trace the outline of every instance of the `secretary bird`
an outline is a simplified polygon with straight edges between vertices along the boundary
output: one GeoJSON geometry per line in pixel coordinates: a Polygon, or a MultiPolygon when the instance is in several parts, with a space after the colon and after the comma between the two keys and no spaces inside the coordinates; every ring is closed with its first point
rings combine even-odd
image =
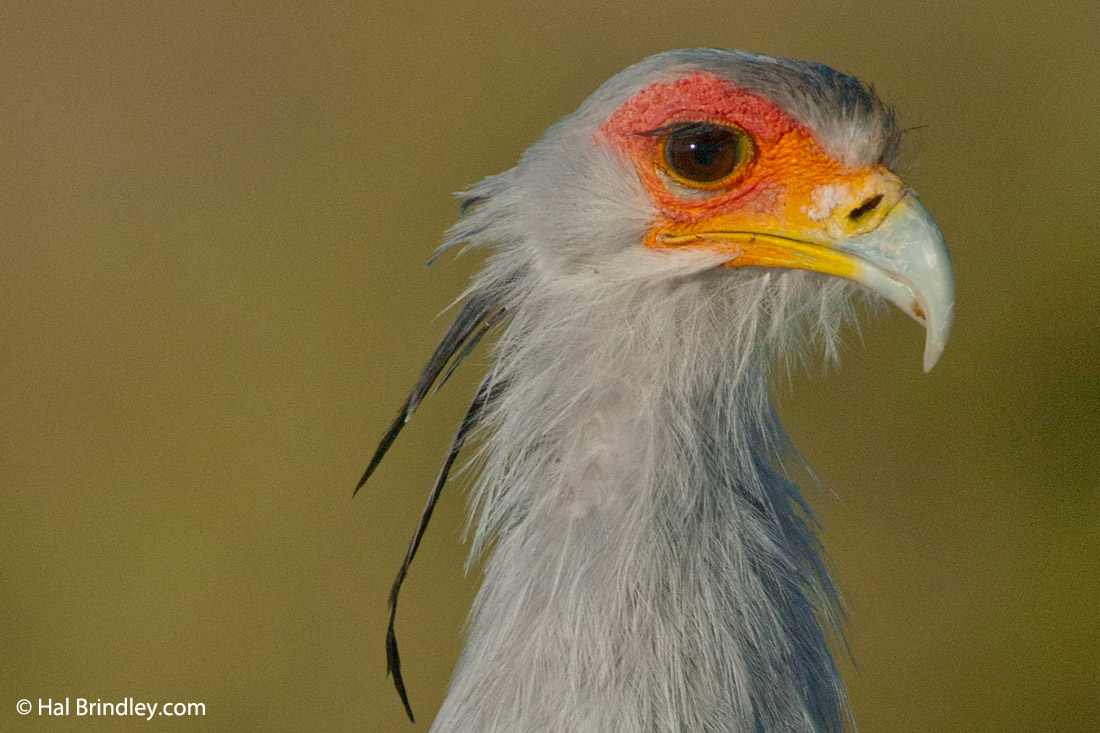
{"type": "Polygon", "coordinates": [[[931,369],[943,350],[953,318],[954,280],[942,233],[914,193],[890,169],[900,138],[893,113],[868,86],[824,65],[712,48],[659,53],[617,74],[527,150],[513,169],[485,179],[462,195],[461,216],[439,250],[485,246],[491,253],[359,483],[361,488],[431,387],[442,384],[489,330],[499,330],[492,363],[455,435],[391,592],[387,653],[389,670],[411,720],[394,631],[397,596],[452,464],[470,435],[479,436],[471,557],[487,555],[464,649],[433,732],[839,731],[852,724],[847,701],[827,643],[841,632],[838,594],[826,571],[812,518],[784,467],[796,454],[772,407],[770,375],[774,365],[798,359],[811,344],[834,356],[838,330],[859,291],[883,296],[925,326],[924,369],[931,369]]]}

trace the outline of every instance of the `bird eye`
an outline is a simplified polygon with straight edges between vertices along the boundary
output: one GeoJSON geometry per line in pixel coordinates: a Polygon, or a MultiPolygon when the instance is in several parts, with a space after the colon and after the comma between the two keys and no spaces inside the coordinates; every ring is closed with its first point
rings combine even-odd
{"type": "Polygon", "coordinates": [[[752,149],[751,142],[743,131],[723,125],[708,123],[691,123],[675,127],[668,132],[661,143],[661,155],[662,167],[680,183],[696,188],[711,189],[721,187],[748,159],[752,149]]]}

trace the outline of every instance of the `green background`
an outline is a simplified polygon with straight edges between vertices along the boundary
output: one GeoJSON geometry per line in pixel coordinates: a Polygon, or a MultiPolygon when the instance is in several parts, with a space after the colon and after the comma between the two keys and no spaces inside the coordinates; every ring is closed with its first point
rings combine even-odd
{"type": "MultiPolygon", "coordinates": [[[[351,488],[447,320],[438,317],[476,267],[479,255],[425,270],[424,262],[457,212],[451,193],[514,164],[523,149],[613,73],[655,51],[687,46],[719,46],[822,61],[874,83],[910,127],[901,172],[940,222],[954,257],[958,291],[956,326],[941,362],[928,377],[921,373],[921,329],[898,312],[865,319],[861,337],[852,333],[836,375],[815,367],[782,389],[784,422],[824,483],[807,489],[850,609],[853,664],[843,668],[861,731],[1096,731],[1100,725],[1100,303],[1096,215],[1100,206],[1100,4],[1078,3],[855,2],[406,4],[400,11],[359,3],[4,3],[0,22],[0,729],[122,728],[123,721],[21,717],[14,710],[20,697],[204,701],[206,718],[154,722],[154,729],[411,731],[384,673],[385,598],[442,453],[485,359],[482,354],[418,415],[366,491],[352,501],[351,488]]],[[[446,495],[405,590],[399,628],[411,698],[425,730],[445,692],[477,576],[462,576],[463,487],[459,481],[446,495]]]]}

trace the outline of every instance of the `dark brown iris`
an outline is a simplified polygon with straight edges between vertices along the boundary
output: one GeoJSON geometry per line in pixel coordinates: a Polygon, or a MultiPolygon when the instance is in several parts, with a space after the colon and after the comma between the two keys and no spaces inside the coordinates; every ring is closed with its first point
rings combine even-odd
{"type": "Polygon", "coordinates": [[[695,123],[670,130],[663,144],[664,163],[670,173],[690,183],[711,184],[728,177],[744,159],[744,133],[730,127],[707,123],[695,123]]]}

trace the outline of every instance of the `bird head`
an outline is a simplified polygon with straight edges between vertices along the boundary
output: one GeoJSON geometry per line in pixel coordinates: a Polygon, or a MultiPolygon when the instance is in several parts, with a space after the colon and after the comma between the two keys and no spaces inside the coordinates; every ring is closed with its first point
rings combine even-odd
{"type": "MultiPolygon", "coordinates": [[[[828,344],[857,284],[893,303],[926,327],[925,369],[940,356],[952,322],[954,290],[950,261],[940,231],[917,197],[890,169],[900,139],[892,112],[867,86],[824,65],[699,48],[655,55],[616,75],[539,139],[510,171],[487,178],[463,194],[462,215],[442,247],[487,245],[494,249],[359,482],[362,486],[433,384],[442,383],[489,329],[505,319],[493,362],[455,436],[391,594],[388,665],[408,711],[393,625],[399,588],[451,467],[471,430],[487,431],[484,466],[473,493],[479,514],[473,549],[498,541],[485,583],[476,613],[464,665],[499,672],[516,636],[500,643],[501,657],[484,652],[502,617],[519,619],[516,588],[542,587],[550,567],[554,590],[527,594],[526,599],[570,598],[574,605],[550,619],[585,619],[564,634],[543,633],[556,647],[582,650],[587,619],[631,619],[638,606],[665,610],[626,593],[608,608],[589,601],[645,586],[675,596],[668,579],[720,569],[710,590],[666,608],[738,608],[737,613],[684,615],[679,629],[662,617],[653,629],[683,633],[692,656],[674,657],[667,669],[695,668],[712,617],[741,619],[729,627],[728,648],[746,651],[711,663],[725,675],[734,666],[763,670],[758,698],[796,704],[786,721],[771,702],[742,710],[744,727],[790,728],[793,720],[839,718],[845,703],[824,640],[811,618],[820,609],[828,617],[836,600],[792,484],[770,466],[788,443],[770,405],[768,357],[798,343],[809,314],[828,344]],[[564,568],[597,567],[615,566],[610,594],[560,591],[564,568]],[[735,547],[738,570],[770,577],[731,582],[729,547],[735,547]],[[757,593],[754,601],[728,605],[731,592],[757,593]],[[732,533],[705,535],[729,519],[732,533]],[[604,555],[621,545],[626,555],[610,562],[604,555]]],[[[481,706],[484,677],[458,672],[441,720],[481,706]]],[[[592,674],[568,679],[575,691],[611,668],[603,659],[592,674]]],[[[601,640],[626,638],[614,627],[601,640]]],[[[497,705],[517,710],[510,694],[497,705]]],[[[644,661],[657,659],[646,643],[644,661]]]]}
{"type": "Polygon", "coordinates": [[[561,279],[587,283],[627,280],[644,287],[644,280],[709,270],[758,274],[762,268],[800,284],[783,292],[814,296],[829,288],[829,276],[860,284],[891,302],[926,327],[924,366],[928,371],[941,355],[953,318],[954,285],[950,261],[940,229],[912,191],[890,170],[900,137],[892,111],[867,86],[824,65],[721,50],[699,49],[659,53],[609,79],[574,113],[552,126],[511,171],[485,180],[470,193],[470,201],[485,204],[470,221],[457,225],[448,244],[487,238],[512,243],[523,265],[561,279]]]}

